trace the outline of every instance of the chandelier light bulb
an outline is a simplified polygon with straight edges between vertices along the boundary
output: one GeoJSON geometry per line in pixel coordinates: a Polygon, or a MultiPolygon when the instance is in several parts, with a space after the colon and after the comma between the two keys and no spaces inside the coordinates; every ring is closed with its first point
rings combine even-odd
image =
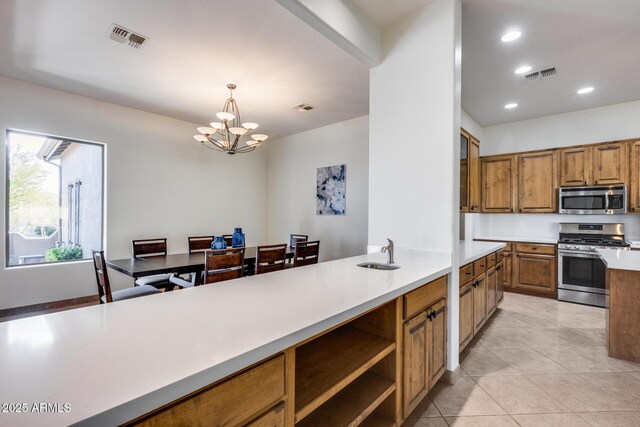
{"type": "Polygon", "coordinates": [[[214,128],[210,127],[198,127],[197,130],[204,135],[210,135],[215,133],[216,131],[214,128]]]}
{"type": "Polygon", "coordinates": [[[212,128],[217,129],[215,130],[220,130],[224,127],[222,123],[218,122],[211,122],[210,124],[212,128]]]}
{"type": "Polygon", "coordinates": [[[228,130],[233,134],[239,136],[241,136],[247,133],[248,131],[247,129],[238,127],[233,127],[228,130]]]}
{"type": "Polygon", "coordinates": [[[200,142],[204,142],[208,141],[207,137],[203,135],[194,135],[193,137],[196,141],[200,142]]]}
{"type": "Polygon", "coordinates": [[[260,126],[256,123],[253,123],[249,122],[247,123],[242,123],[242,126],[246,129],[252,131],[250,130],[254,130],[260,126]]]}
{"type": "Polygon", "coordinates": [[[262,134],[255,134],[251,136],[253,140],[260,142],[260,143],[264,141],[268,138],[268,135],[262,134]]]}
{"type": "Polygon", "coordinates": [[[220,120],[225,121],[231,121],[235,119],[235,115],[227,112],[219,112],[216,115],[220,120]]]}
{"type": "Polygon", "coordinates": [[[247,140],[246,143],[249,146],[256,146],[261,144],[261,142],[251,139],[249,140],[247,140]]]}

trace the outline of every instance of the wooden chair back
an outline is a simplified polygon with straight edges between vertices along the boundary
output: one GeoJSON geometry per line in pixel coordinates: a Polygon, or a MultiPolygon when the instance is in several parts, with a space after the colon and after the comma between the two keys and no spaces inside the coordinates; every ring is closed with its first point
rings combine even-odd
{"type": "Polygon", "coordinates": [[[306,242],[298,242],[295,247],[294,258],[294,267],[298,267],[307,265],[316,264],[318,263],[319,253],[319,249],[320,241],[310,241],[306,242]]]}
{"type": "Polygon", "coordinates": [[[106,264],[104,256],[104,251],[92,250],[94,266],[95,271],[98,290],[100,304],[112,302],[112,294],[109,280],[106,268],[106,264]]]}
{"type": "Polygon", "coordinates": [[[188,237],[188,249],[190,254],[194,253],[203,252],[211,249],[211,244],[214,240],[214,236],[197,236],[193,237],[188,237]]]}
{"type": "Polygon", "coordinates": [[[285,263],[287,244],[283,244],[259,246],[256,249],[255,274],[259,274],[282,270],[284,269],[285,263]]]}
{"type": "Polygon", "coordinates": [[[296,234],[290,234],[290,242],[289,246],[293,248],[294,247],[295,247],[297,242],[304,242],[308,241],[309,236],[308,235],[296,234]]]}
{"type": "Polygon", "coordinates": [[[132,250],[134,258],[158,255],[167,255],[167,238],[157,238],[155,239],[144,239],[132,240],[132,250]]]}
{"type": "Polygon", "coordinates": [[[224,235],[222,236],[224,240],[227,245],[227,247],[231,248],[232,246],[232,241],[233,235],[224,235]]]}
{"type": "Polygon", "coordinates": [[[243,277],[245,249],[243,246],[242,248],[233,248],[217,250],[209,250],[205,251],[205,261],[204,284],[213,283],[243,277]]]}

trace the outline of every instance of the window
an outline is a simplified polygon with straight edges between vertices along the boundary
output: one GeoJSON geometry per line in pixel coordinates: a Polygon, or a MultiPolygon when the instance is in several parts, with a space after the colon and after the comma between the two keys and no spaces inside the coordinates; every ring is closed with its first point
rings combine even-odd
{"type": "Polygon", "coordinates": [[[7,246],[7,266],[48,263],[87,259],[91,259],[91,249],[102,249],[103,235],[104,153],[103,145],[43,135],[13,131],[7,131],[7,209],[6,216],[7,246]]]}

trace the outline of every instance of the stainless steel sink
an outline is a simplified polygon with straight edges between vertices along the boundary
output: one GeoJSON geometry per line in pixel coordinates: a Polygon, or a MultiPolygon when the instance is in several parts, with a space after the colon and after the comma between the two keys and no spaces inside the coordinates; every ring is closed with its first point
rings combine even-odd
{"type": "Polygon", "coordinates": [[[356,265],[359,267],[371,269],[382,270],[395,270],[400,268],[400,266],[393,264],[382,263],[376,262],[365,262],[367,263],[363,263],[356,265]]]}

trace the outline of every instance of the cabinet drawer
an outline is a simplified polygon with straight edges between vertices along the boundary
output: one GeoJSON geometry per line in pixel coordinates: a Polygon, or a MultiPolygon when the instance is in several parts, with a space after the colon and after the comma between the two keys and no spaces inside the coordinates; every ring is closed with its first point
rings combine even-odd
{"type": "Polygon", "coordinates": [[[214,386],[207,387],[171,404],[168,408],[129,424],[139,426],[192,425],[195,419],[201,425],[215,426],[244,424],[247,420],[265,411],[285,396],[285,356],[281,354],[265,362],[227,380],[214,386]]]}
{"type": "Polygon", "coordinates": [[[246,427],[285,427],[285,406],[284,401],[276,406],[271,409],[266,413],[247,425],[246,427]]]}
{"type": "Polygon", "coordinates": [[[447,290],[447,280],[446,275],[409,293],[404,296],[404,318],[406,319],[410,318],[432,304],[445,297],[447,290]]]}
{"type": "Polygon", "coordinates": [[[513,242],[502,242],[506,244],[505,248],[502,249],[507,252],[511,252],[513,249],[513,242]]]}
{"type": "Polygon", "coordinates": [[[485,258],[484,257],[479,259],[474,262],[474,276],[477,276],[485,272],[487,267],[487,263],[485,258]]]}
{"type": "Polygon", "coordinates": [[[486,268],[488,269],[495,266],[496,264],[496,253],[489,254],[491,255],[486,256],[486,268]]]}
{"type": "Polygon", "coordinates": [[[496,253],[496,264],[500,263],[503,259],[504,257],[504,249],[503,251],[502,249],[497,252],[496,253]]]}
{"type": "Polygon", "coordinates": [[[516,243],[516,252],[521,253],[543,254],[550,255],[555,255],[556,251],[556,246],[554,245],[543,244],[521,243],[516,243]]]}
{"type": "Polygon", "coordinates": [[[462,286],[467,283],[467,282],[473,278],[473,263],[469,263],[464,266],[460,267],[459,272],[459,278],[460,286],[462,286]]]}

